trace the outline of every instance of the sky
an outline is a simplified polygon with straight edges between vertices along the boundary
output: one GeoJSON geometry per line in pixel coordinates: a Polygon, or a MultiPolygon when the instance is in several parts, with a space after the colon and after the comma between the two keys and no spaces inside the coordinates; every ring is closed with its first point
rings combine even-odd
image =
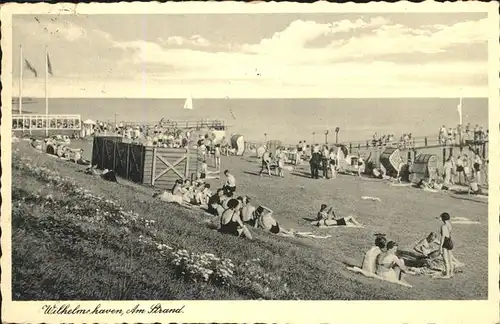
{"type": "Polygon", "coordinates": [[[45,53],[47,47],[53,69],[48,88],[49,97],[146,98],[265,98],[324,97],[439,97],[445,94],[468,97],[488,97],[488,74],[487,15],[482,13],[448,13],[303,14],[177,14],[137,15],[13,15],[13,97],[19,93],[20,45],[23,49],[23,55],[37,70],[38,78],[23,65],[23,96],[44,97],[45,53]]]}

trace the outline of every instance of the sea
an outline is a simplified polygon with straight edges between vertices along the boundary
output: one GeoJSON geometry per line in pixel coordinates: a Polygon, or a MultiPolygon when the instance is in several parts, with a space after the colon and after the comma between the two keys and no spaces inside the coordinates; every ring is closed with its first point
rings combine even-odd
{"type": "MultiPolygon", "coordinates": [[[[193,99],[193,110],[183,109],[184,99],[69,98],[49,98],[49,114],[80,114],[83,120],[90,119],[114,122],[116,112],[116,120],[152,124],[162,119],[178,120],[221,119],[229,126],[228,134],[240,134],[250,141],[279,140],[291,144],[304,140],[309,143],[325,138],[325,130],[332,141],[335,136],[335,129],[339,127],[338,142],[357,141],[365,141],[372,138],[375,131],[378,135],[393,134],[398,137],[403,133],[412,133],[412,137],[437,136],[440,126],[456,127],[459,122],[457,107],[460,99],[438,98],[368,98],[267,99],[193,99]]],[[[488,98],[463,98],[462,104],[463,124],[471,123],[472,127],[478,124],[487,128],[488,122],[488,98]]],[[[45,113],[45,98],[29,98],[29,103],[23,101],[23,113],[45,113]]],[[[17,113],[17,105],[13,103],[13,113],[17,113]]]]}

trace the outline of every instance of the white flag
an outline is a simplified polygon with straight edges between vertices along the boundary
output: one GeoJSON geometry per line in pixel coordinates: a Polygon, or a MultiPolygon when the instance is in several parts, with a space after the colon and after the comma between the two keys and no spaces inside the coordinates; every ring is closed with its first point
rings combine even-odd
{"type": "Polygon", "coordinates": [[[459,125],[462,125],[462,98],[461,96],[459,104],[457,105],[457,109],[459,116],[459,125]]]}

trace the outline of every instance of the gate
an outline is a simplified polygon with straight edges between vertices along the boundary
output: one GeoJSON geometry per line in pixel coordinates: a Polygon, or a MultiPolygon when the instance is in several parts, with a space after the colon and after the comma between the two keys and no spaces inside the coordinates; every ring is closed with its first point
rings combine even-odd
{"type": "Polygon", "coordinates": [[[145,159],[145,163],[151,163],[151,171],[147,172],[147,166],[145,170],[143,182],[158,188],[169,188],[179,179],[183,180],[188,179],[192,180],[196,178],[198,170],[197,152],[196,150],[167,148],[152,148],[147,150],[145,159]]]}

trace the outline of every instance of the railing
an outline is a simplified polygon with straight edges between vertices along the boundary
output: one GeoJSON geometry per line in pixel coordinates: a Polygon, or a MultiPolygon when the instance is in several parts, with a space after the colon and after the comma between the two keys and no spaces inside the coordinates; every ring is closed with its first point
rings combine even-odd
{"type": "MultiPolygon", "coordinates": [[[[327,145],[345,145],[350,151],[357,150],[366,150],[383,147],[395,147],[403,149],[419,149],[423,148],[446,147],[453,146],[457,147],[471,145],[480,145],[489,143],[487,138],[485,138],[480,140],[471,135],[471,136],[462,138],[462,141],[449,141],[447,140],[443,142],[436,137],[427,136],[411,138],[410,140],[405,141],[395,140],[379,143],[379,141],[368,140],[366,141],[356,141],[336,143],[330,143],[327,145]]],[[[248,148],[255,146],[257,147],[265,144],[265,141],[245,141],[248,148]]],[[[298,144],[282,144],[283,147],[291,149],[296,148],[298,144]]]]}
{"type": "Polygon", "coordinates": [[[12,114],[12,130],[15,131],[49,130],[73,130],[77,131],[81,130],[81,115],[47,115],[25,114],[12,114]]]}
{"type": "MultiPolygon", "coordinates": [[[[163,127],[170,128],[196,129],[197,129],[206,127],[219,130],[224,130],[228,127],[223,120],[200,120],[196,121],[190,120],[166,120],[161,123],[163,127]]],[[[150,122],[131,122],[123,121],[118,124],[126,126],[130,126],[145,125],[150,127],[154,127],[155,125],[159,125],[160,123],[153,124],[150,122]]]]}

